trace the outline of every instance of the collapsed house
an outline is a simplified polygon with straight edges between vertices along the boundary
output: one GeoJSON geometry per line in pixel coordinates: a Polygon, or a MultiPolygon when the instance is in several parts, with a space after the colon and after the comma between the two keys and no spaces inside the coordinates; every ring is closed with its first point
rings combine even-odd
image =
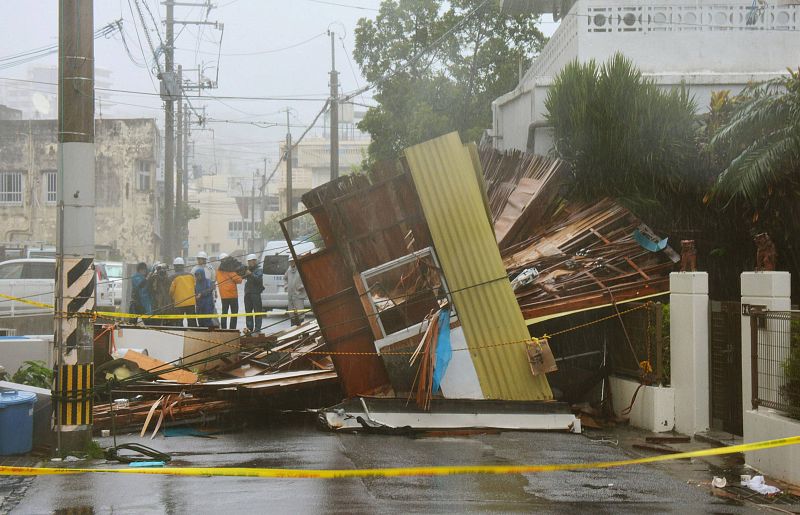
{"type": "MultiPolygon", "coordinates": [[[[316,188],[302,196],[307,210],[281,222],[289,242],[298,237],[292,227],[300,217],[312,217],[318,230],[316,251],[294,256],[346,397],[353,399],[325,412],[329,427],[386,426],[438,427],[449,422],[429,422],[421,413],[446,413],[455,427],[458,413],[492,413],[495,419],[510,419],[507,403],[503,418],[491,401],[521,402],[516,411],[554,415],[554,419],[509,424],[514,427],[575,429],[575,419],[554,398],[545,375],[532,369],[530,347],[533,342],[528,325],[549,317],[665,293],[674,256],[663,241],[625,209],[609,200],[585,206],[564,202],[562,193],[567,167],[558,160],[518,153],[502,153],[463,144],[455,132],[407,149],[398,166],[375,169],[370,176],[350,175],[316,188]],[[446,348],[436,348],[442,341],[431,335],[431,327],[440,335],[447,326],[446,348]],[[449,362],[438,361],[439,353],[447,353],[449,362]]],[[[472,425],[493,424],[471,420],[472,425]]]]}

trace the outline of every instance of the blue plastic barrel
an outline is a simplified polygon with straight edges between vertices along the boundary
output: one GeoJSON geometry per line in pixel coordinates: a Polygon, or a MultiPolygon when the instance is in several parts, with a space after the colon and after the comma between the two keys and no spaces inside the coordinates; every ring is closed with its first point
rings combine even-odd
{"type": "Polygon", "coordinates": [[[29,452],[32,448],[33,422],[33,407],[36,400],[36,393],[13,390],[0,391],[0,455],[23,454],[29,452]]]}

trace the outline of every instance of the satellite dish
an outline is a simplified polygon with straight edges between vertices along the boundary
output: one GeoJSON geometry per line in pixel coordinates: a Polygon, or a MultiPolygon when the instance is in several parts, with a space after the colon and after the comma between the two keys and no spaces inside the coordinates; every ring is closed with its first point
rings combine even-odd
{"type": "Polygon", "coordinates": [[[39,92],[37,92],[32,95],[32,102],[37,113],[41,115],[49,115],[51,108],[51,103],[47,96],[39,92]]]}

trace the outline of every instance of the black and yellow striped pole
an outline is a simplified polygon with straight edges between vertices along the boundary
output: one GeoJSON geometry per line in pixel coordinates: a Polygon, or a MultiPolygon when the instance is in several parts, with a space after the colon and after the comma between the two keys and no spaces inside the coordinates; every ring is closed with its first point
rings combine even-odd
{"type": "Polygon", "coordinates": [[[92,437],[91,415],[92,411],[91,391],[93,370],[93,320],[83,314],[94,310],[95,296],[94,243],[95,221],[95,200],[93,0],[59,0],[59,6],[58,157],[57,212],[57,261],[55,325],[56,359],[52,400],[57,452],[61,454],[86,449],[92,437]]]}

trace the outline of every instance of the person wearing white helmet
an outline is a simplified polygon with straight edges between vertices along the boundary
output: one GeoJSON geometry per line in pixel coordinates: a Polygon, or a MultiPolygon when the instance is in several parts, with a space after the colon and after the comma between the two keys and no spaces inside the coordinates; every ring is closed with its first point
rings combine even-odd
{"type": "MultiPolygon", "coordinates": [[[[148,277],[148,283],[152,293],[153,313],[157,315],[173,313],[172,306],[172,299],[169,292],[172,279],[167,272],[168,266],[164,263],[156,261],[151,272],[148,277]]],[[[158,325],[175,325],[174,321],[157,319],[156,321],[158,325]]]]}
{"type": "Polygon", "coordinates": [[[194,276],[198,270],[202,270],[206,278],[211,284],[212,292],[212,300],[215,306],[217,294],[216,291],[216,272],[212,265],[208,261],[208,254],[204,251],[199,251],[196,256],[196,265],[192,267],[191,274],[194,276]]]}
{"type": "MultiPolygon", "coordinates": [[[[185,264],[183,258],[177,257],[173,262],[175,273],[171,283],[169,291],[173,302],[173,312],[176,314],[195,314],[195,280],[193,275],[185,270],[185,264]]],[[[178,321],[178,325],[183,325],[184,319],[189,327],[197,327],[196,319],[192,318],[186,318],[178,321]]]]}
{"type": "MultiPolygon", "coordinates": [[[[263,270],[258,265],[258,257],[254,254],[247,254],[247,267],[244,273],[245,283],[244,301],[246,313],[256,313],[262,311],[261,293],[264,289],[263,282],[263,270]]],[[[261,315],[255,315],[246,317],[246,324],[248,332],[253,333],[258,333],[261,329],[261,315]]]]}
{"type": "MultiPolygon", "coordinates": [[[[229,312],[234,315],[239,313],[238,290],[237,285],[243,282],[242,276],[238,273],[242,266],[240,262],[224,252],[219,255],[220,262],[217,272],[217,284],[221,301],[222,314],[225,315],[229,312]]],[[[230,329],[237,329],[238,318],[234,316],[230,318],[230,329]]],[[[228,317],[223,316],[221,320],[221,328],[226,329],[228,326],[228,317]]]]}

